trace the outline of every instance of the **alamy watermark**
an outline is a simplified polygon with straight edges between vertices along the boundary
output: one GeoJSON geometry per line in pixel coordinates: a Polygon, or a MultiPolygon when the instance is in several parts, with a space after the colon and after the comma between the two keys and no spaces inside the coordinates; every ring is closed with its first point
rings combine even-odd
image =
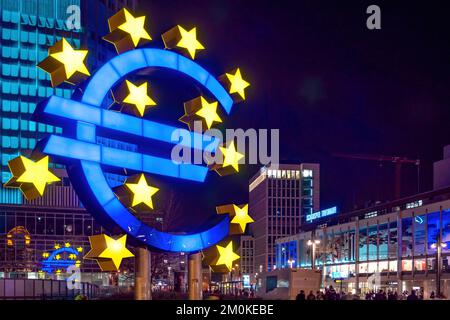
{"type": "Polygon", "coordinates": [[[67,7],[66,12],[69,16],[66,20],[66,25],[69,30],[80,30],[81,28],[81,10],[80,6],[76,5],[71,5],[67,7]]]}
{"type": "Polygon", "coordinates": [[[278,166],[279,162],[279,129],[240,129],[226,129],[224,134],[219,129],[209,129],[202,133],[202,121],[194,121],[194,132],[184,129],[177,129],[172,132],[171,140],[176,143],[171,152],[171,160],[176,163],[200,164],[204,163],[211,164],[224,164],[224,153],[215,151],[220,147],[228,147],[233,142],[236,151],[244,156],[237,162],[240,164],[256,164],[278,166]]]}

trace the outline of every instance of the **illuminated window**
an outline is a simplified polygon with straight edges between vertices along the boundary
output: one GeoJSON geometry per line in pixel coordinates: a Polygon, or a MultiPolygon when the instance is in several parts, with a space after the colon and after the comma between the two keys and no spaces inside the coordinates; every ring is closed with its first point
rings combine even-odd
{"type": "Polygon", "coordinates": [[[404,257],[408,257],[412,255],[413,234],[412,233],[412,218],[404,218],[402,221],[402,256],[404,257]]]}
{"type": "Polygon", "coordinates": [[[304,178],[309,178],[313,176],[313,171],[309,169],[304,169],[302,172],[303,179],[304,178]]]}
{"type": "Polygon", "coordinates": [[[402,260],[402,271],[412,271],[412,260],[402,260]]]}
{"type": "Polygon", "coordinates": [[[388,272],[389,266],[387,265],[389,265],[388,261],[380,261],[378,265],[378,268],[379,272],[388,272]]]}
{"type": "Polygon", "coordinates": [[[397,267],[397,261],[389,261],[389,272],[397,272],[398,268],[397,267]]]}

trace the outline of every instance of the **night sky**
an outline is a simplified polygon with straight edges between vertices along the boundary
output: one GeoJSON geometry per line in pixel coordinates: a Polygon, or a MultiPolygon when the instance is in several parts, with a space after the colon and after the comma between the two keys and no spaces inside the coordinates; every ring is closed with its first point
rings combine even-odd
{"type": "MultiPolygon", "coordinates": [[[[322,208],[337,204],[343,211],[370,200],[388,200],[393,198],[394,182],[394,166],[390,163],[341,159],[332,156],[333,152],[373,154],[418,158],[422,161],[420,191],[432,189],[432,163],[442,158],[442,147],[450,142],[450,129],[447,124],[450,117],[450,29],[444,1],[306,1],[226,1],[222,0],[192,1],[171,0],[167,1],[142,1],[136,13],[147,15],[147,28],[154,39],[159,41],[161,34],[177,24],[190,28],[196,25],[199,39],[206,47],[195,60],[218,75],[239,66],[245,78],[251,83],[245,103],[238,104],[224,124],[231,128],[280,128],[281,163],[317,162],[321,164],[321,187],[322,208]],[[382,13],[382,30],[366,29],[366,7],[371,4],[380,5],[382,13]]],[[[236,203],[248,201],[248,179],[258,170],[258,166],[246,166],[240,175],[225,179],[221,188],[210,188],[207,197],[212,202],[223,202],[233,199],[236,203]]],[[[417,193],[417,174],[415,166],[405,166],[403,172],[403,195],[417,193]]]]}

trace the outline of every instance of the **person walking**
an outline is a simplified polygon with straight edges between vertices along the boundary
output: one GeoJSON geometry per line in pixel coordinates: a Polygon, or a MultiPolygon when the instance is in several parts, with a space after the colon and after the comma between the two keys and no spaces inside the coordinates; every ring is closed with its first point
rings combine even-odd
{"type": "Polygon", "coordinates": [[[296,299],[297,300],[305,300],[305,295],[304,290],[299,290],[301,291],[297,294],[296,299]]]}
{"type": "Polygon", "coordinates": [[[312,290],[311,290],[308,295],[307,298],[307,300],[316,300],[316,296],[314,294],[312,290]]]}
{"type": "Polygon", "coordinates": [[[419,300],[417,295],[416,294],[416,290],[412,290],[410,296],[409,294],[406,300],[412,301],[417,300],[419,300]]]}

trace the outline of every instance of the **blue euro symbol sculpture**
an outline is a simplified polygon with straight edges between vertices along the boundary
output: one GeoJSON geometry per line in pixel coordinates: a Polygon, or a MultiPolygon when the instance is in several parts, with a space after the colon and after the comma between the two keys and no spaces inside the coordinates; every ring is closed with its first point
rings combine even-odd
{"type": "MultiPolygon", "coordinates": [[[[166,176],[191,181],[204,182],[208,171],[208,167],[182,163],[176,163],[171,160],[147,154],[117,149],[97,143],[97,136],[118,136],[122,139],[133,139],[139,143],[157,141],[172,144],[183,143],[183,141],[172,141],[172,133],[179,128],[101,108],[110,89],[130,73],[146,68],[163,68],[173,70],[190,77],[208,90],[229,114],[233,105],[233,100],[223,86],[205,69],[193,61],[175,52],[152,48],[143,48],[126,52],[115,57],[105,64],[92,76],[81,95],[75,95],[70,99],[52,96],[38,105],[33,117],[38,121],[63,127],[63,136],[51,135],[40,142],[38,147],[41,152],[66,165],[69,178],[83,204],[100,224],[118,227],[134,240],[160,250],[178,252],[195,252],[216,244],[229,234],[229,218],[225,214],[220,221],[212,227],[197,233],[169,233],[158,230],[140,221],[120,202],[107,182],[104,171],[122,169],[166,176]]],[[[205,150],[208,146],[204,143],[200,146],[192,146],[205,150]]],[[[200,133],[192,132],[193,138],[200,133]]]]}

